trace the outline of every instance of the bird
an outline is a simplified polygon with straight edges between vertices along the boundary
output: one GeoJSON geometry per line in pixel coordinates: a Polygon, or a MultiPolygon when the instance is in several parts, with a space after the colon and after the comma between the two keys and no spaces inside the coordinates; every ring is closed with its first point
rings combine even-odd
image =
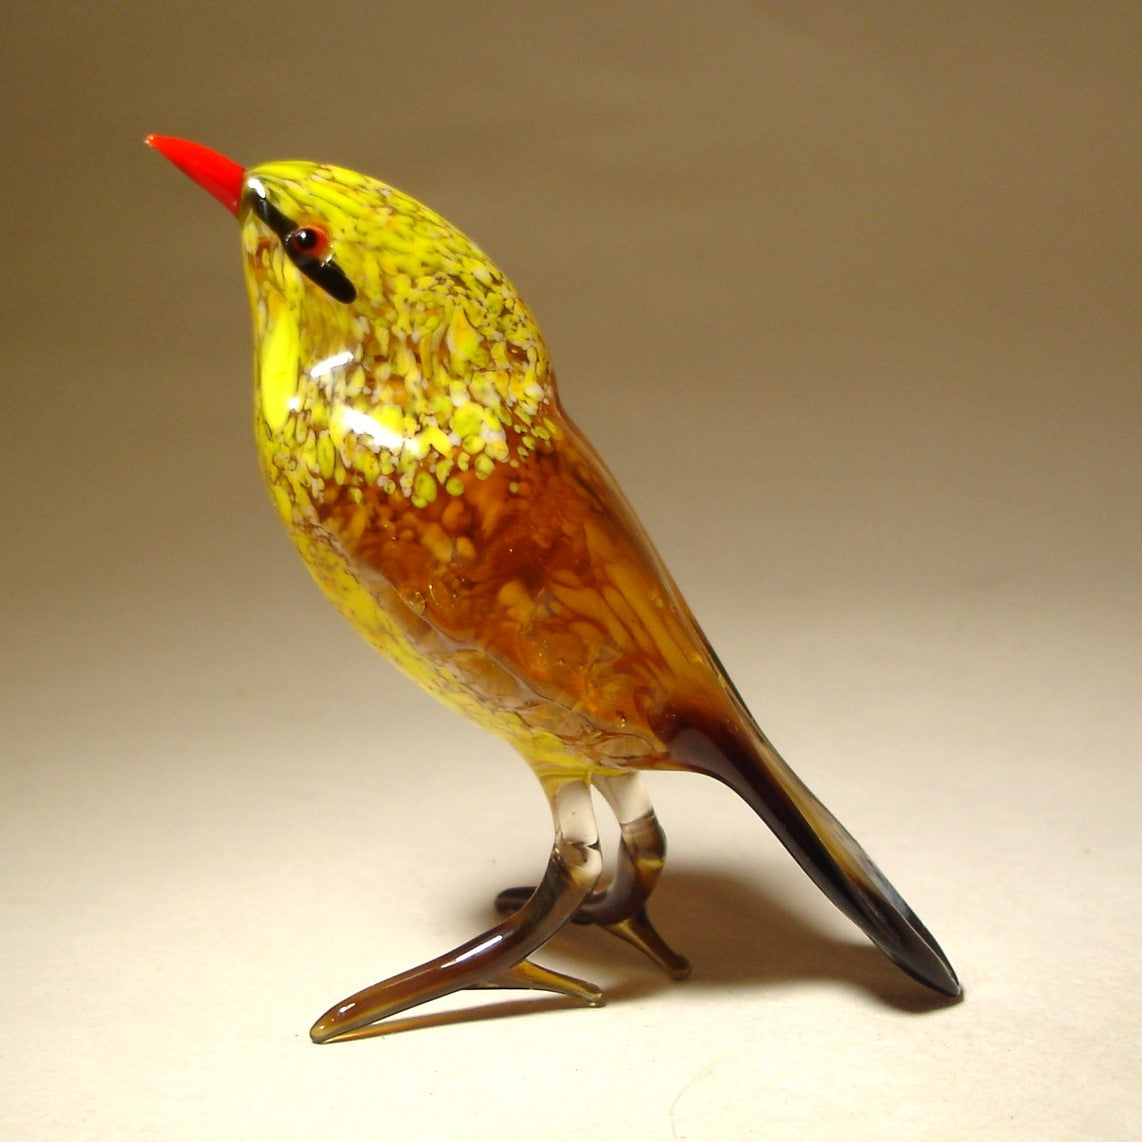
{"type": "Polygon", "coordinates": [[[428,962],[358,991],[329,1009],[309,1031],[315,1043],[350,1037],[418,1005],[466,988],[538,988],[593,1006],[603,1001],[596,986],[537,964],[531,955],[566,923],[595,924],[639,949],[675,980],[691,970],[653,926],[646,908],[664,865],[666,844],[642,775],[649,771],[684,771],[711,776],[740,796],[769,827],[830,901],[906,974],[945,997],[960,997],[961,983],[935,939],[852,836],[794,773],[757,725],[609,470],[561,405],[551,361],[535,318],[507,277],[472,240],[421,202],[372,177],[312,160],[269,162],[249,168],[189,140],[151,134],[146,141],[226,207],[239,223],[255,342],[254,426],[260,468],[277,510],[313,579],[353,629],[425,690],[512,745],[534,771],[550,805],[555,835],[545,872],[536,887],[506,889],[495,901],[502,919],[485,933],[428,962]],[[605,878],[592,790],[610,807],[620,827],[615,871],[605,878]]]}

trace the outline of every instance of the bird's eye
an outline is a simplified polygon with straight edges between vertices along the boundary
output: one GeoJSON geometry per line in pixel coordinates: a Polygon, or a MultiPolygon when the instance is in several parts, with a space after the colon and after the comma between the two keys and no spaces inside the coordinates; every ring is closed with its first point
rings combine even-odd
{"type": "Polygon", "coordinates": [[[321,227],[307,226],[292,230],[285,238],[285,245],[293,255],[308,259],[321,260],[329,250],[329,236],[321,227]]]}

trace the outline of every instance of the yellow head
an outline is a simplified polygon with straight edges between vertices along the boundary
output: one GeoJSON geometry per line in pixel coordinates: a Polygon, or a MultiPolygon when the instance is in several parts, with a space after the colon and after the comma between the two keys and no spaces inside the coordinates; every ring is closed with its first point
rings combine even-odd
{"type": "Polygon", "coordinates": [[[196,145],[158,138],[153,144],[234,211],[241,224],[247,281],[255,327],[256,425],[263,466],[283,515],[299,523],[328,480],[342,487],[371,487],[402,495],[418,507],[446,494],[459,495],[467,478],[485,479],[499,463],[518,463],[548,439],[557,401],[546,351],[535,321],[509,281],[473,242],[430,209],[380,181],[340,168],[308,162],[277,162],[246,170],[196,145]]]}
{"type": "Polygon", "coordinates": [[[517,456],[554,397],[546,351],[532,316],[506,278],[471,241],[429,209],[383,183],[343,169],[310,163],[268,163],[246,172],[239,208],[248,284],[255,326],[258,413],[263,444],[305,449],[310,436],[322,478],[336,477],[341,468],[420,502],[459,487],[459,472],[471,468],[478,473],[517,456]]]}

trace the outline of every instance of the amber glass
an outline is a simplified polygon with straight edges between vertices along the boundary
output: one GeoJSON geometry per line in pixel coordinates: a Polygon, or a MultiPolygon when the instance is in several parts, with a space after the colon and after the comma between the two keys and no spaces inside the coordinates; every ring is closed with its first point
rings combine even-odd
{"type": "Polygon", "coordinates": [[[954,997],[960,986],[935,940],[851,836],[790,770],[754,722],[603,462],[562,411],[542,335],[509,280],[464,235],[420,203],[365,175],[311,163],[275,163],[246,170],[194,144],[155,138],[156,146],[238,215],[256,336],[255,427],[261,467],[275,504],[314,580],[361,635],[431,693],[512,743],[536,772],[551,805],[556,834],[546,874],[537,888],[507,889],[496,901],[506,918],[488,932],[435,960],[366,989],[330,1010],[311,1030],[318,1041],[347,1036],[427,1000],[467,987],[536,987],[594,1004],[597,988],[535,965],[528,956],[567,920],[598,924],[643,951],[676,979],[690,970],[651,925],[645,909],[665,859],[665,840],[638,774],[645,769],[685,769],[711,775],[739,793],[769,825],[822,890],[901,968],[928,986],[954,997]],[[591,789],[603,796],[621,825],[615,878],[603,885],[591,789]]]}

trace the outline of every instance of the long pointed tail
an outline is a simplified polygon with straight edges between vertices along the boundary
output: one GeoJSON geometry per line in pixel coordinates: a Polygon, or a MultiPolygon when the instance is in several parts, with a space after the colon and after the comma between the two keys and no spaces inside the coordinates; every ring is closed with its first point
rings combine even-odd
{"type": "Polygon", "coordinates": [[[749,737],[724,725],[685,729],[671,742],[671,755],[686,767],[713,776],[737,792],[769,826],[826,896],[864,931],[876,946],[909,975],[940,993],[956,998],[962,990],[954,970],[932,935],[856,841],[794,773],[751,721],[749,737]]]}

